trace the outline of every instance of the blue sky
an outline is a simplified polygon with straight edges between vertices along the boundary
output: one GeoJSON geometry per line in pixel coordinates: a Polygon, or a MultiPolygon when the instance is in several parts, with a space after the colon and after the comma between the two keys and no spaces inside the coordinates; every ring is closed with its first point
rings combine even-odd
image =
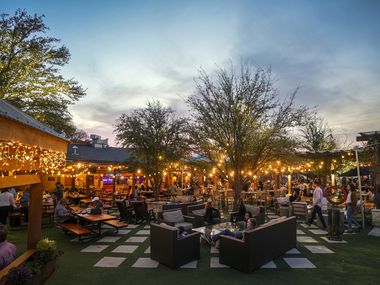
{"type": "Polygon", "coordinates": [[[200,67],[211,73],[219,66],[223,67],[231,62],[238,65],[242,59],[260,67],[271,66],[279,93],[286,95],[291,93],[297,86],[301,87],[297,96],[297,103],[316,107],[336,133],[351,139],[360,131],[380,130],[380,1],[371,0],[280,1],[178,1],[131,1],[67,0],[63,1],[13,0],[0,0],[0,11],[12,14],[18,8],[24,8],[31,13],[44,14],[46,23],[50,28],[50,34],[60,39],[69,49],[72,56],[69,64],[62,71],[66,77],[78,80],[87,90],[87,96],[71,108],[75,123],[89,133],[95,133],[109,138],[113,142],[112,125],[121,113],[144,106],[148,100],[156,99],[186,115],[187,109],[184,99],[194,91],[194,80],[200,67]]]}

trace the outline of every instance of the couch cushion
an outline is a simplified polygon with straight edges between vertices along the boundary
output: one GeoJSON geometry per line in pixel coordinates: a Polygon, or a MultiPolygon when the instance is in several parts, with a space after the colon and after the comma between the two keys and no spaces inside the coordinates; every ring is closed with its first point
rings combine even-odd
{"type": "Polygon", "coordinates": [[[175,227],[179,228],[181,226],[183,227],[185,231],[188,231],[192,229],[193,225],[191,223],[185,222],[181,222],[179,223],[175,223],[175,227]]]}
{"type": "Polygon", "coordinates": [[[176,210],[174,211],[167,211],[162,213],[162,215],[165,221],[173,223],[179,223],[184,222],[184,218],[182,213],[181,210],[176,210]]]}
{"type": "Polygon", "coordinates": [[[206,210],[204,209],[200,209],[192,211],[192,214],[199,216],[205,216],[205,214],[206,210]]]}
{"type": "Polygon", "coordinates": [[[288,205],[289,203],[289,197],[281,197],[277,198],[277,200],[278,204],[283,205],[288,205]]]}
{"type": "Polygon", "coordinates": [[[171,226],[164,223],[160,223],[160,226],[167,229],[174,231],[176,231],[179,229],[177,227],[171,226]]]}
{"type": "Polygon", "coordinates": [[[252,216],[254,217],[260,214],[260,207],[255,206],[251,205],[249,205],[245,204],[246,210],[247,212],[251,212],[252,216]]]}

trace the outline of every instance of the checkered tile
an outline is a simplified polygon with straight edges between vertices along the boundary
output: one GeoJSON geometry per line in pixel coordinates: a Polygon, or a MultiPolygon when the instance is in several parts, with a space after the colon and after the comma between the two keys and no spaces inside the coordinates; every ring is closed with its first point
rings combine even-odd
{"type": "Polygon", "coordinates": [[[120,235],[125,235],[131,232],[131,230],[119,230],[117,234],[120,235]]]}
{"type": "Polygon", "coordinates": [[[316,268],[316,266],[310,262],[307,258],[284,258],[285,262],[292,268],[316,268]]]}
{"type": "Polygon", "coordinates": [[[117,247],[111,252],[116,253],[133,253],[138,247],[139,246],[131,245],[122,245],[117,247]]]}
{"type": "Polygon", "coordinates": [[[294,248],[289,250],[285,253],[288,254],[300,254],[300,251],[296,248],[294,248]]]}
{"type": "Polygon", "coordinates": [[[135,234],[138,235],[150,235],[150,230],[140,230],[135,234]]]}
{"type": "Polygon", "coordinates": [[[221,264],[219,262],[219,257],[211,257],[210,260],[210,268],[226,268],[229,266],[221,264]]]}
{"type": "Polygon", "coordinates": [[[307,236],[297,236],[297,241],[301,243],[318,243],[318,241],[311,237],[307,236]]]}
{"type": "Polygon", "coordinates": [[[152,258],[139,258],[132,266],[132,267],[139,268],[157,268],[159,266],[159,262],[156,261],[151,259],[152,258]]]}
{"type": "Polygon", "coordinates": [[[106,236],[96,242],[112,243],[114,243],[120,239],[122,237],[114,236],[106,236]]]}
{"type": "Polygon", "coordinates": [[[101,252],[108,247],[110,246],[108,245],[90,245],[80,251],[83,252],[92,252],[97,253],[101,252]]]}
{"type": "Polygon", "coordinates": [[[327,231],[319,229],[310,229],[309,231],[314,234],[319,235],[326,235],[327,233],[327,231]]]}
{"type": "Polygon", "coordinates": [[[313,253],[318,254],[329,254],[334,253],[333,251],[324,246],[305,246],[307,249],[313,253]]]}
{"type": "Polygon", "coordinates": [[[330,240],[326,237],[322,237],[320,238],[329,243],[342,243],[343,244],[348,242],[344,240],[338,241],[330,240]]]}
{"type": "Polygon", "coordinates": [[[261,268],[266,269],[270,269],[277,268],[277,265],[272,261],[271,261],[267,263],[262,266],[261,267],[261,268]]]}
{"type": "Polygon", "coordinates": [[[139,237],[135,236],[133,236],[129,238],[124,242],[138,243],[142,243],[149,237],[143,236],[139,237]]]}
{"type": "Polygon", "coordinates": [[[181,268],[188,268],[193,269],[197,268],[197,265],[198,261],[196,260],[194,261],[192,261],[186,264],[181,266],[181,268]]]}
{"type": "Polygon", "coordinates": [[[104,257],[98,261],[94,266],[95,267],[117,267],[127,258],[117,257],[104,257]]]}

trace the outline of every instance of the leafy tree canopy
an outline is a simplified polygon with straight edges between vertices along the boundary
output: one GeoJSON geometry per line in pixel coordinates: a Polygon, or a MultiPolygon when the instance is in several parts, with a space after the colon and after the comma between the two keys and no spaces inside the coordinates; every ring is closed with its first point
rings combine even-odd
{"type": "Polygon", "coordinates": [[[70,56],[69,50],[64,46],[58,46],[60,40],[46,35],[48,28],[43,21],[44,16],[30,15],[24,10],[17,10],[14,16],[0,14],[0,98],[5,99],[28,114],[57,131],[67,134],[74,132],[75,128],[68,107],[85,95],[85,91],[78,82],[73,79],[65,79],[60,73],[60,68],[69,62],[70,56]]]}
{"type": "Polygon", "coordinates": [[[134,156],[134,161],[130,161],[131,166],[135,165],[139,165],[146,175],[150,175],[153,179],[153,186],[157,191],[161,184],[163,171],[170,163],[178,161],[186,156],[190,154],[189,138],[188,131],[189,127],[186,119],[178,117],[172,109],[163,107],[159,101],[148,102],[146,108],[136,109],[129,114],[123,113],[115,124],[116,141],[124,147],[131,151],[134,156]]]}
{"type": "Polygon", "coordinates": [[[249,170],[256,174],[266,163],[281,157],[295,146],[289,134],[289,129],[300,125],[307,111],[307,107],[296,107],[294,101],[297,90],[286,100],[281,101],[279,94],[273,85],[270,70],[254,69],[247,64],[242,64],[238,73],[232,66],[231,69],[218,69],[214,77],[201,70],[196,87],[196,91],[188,100],[195,122],[195,127],[192,136],[199,149],[204,152],[217,167],[219,171],[227,175],[235,190],[236,198],[240,195],[244,171],[249,170]]]}
{"type": "Polygon", "coordinates": [[[337,145],[337,141],[328,125],[322,118],[315,116],[311,116],[307,121],[307,122],[303,128],[301,128],[302,135],[303,147],[310,151],[318,152],[319,151],[330,151],[336,149],[337,145]]]}

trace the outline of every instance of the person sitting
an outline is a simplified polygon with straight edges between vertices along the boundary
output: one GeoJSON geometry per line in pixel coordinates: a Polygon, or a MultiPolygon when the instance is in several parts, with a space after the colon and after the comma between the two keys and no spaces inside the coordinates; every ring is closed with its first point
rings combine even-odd
{"type": "Polygon", "coordinates": [[[208,199],[206,206],[206,210],[204,219],[206,224],[215,224],[220,222],[220,219],[219,210],[213,207],[212,204],[212,199],[208,199]]]}
{"type": "Polygon", "coordinates": [[[252,218],[249,218],[245,224],[244,229],[243,231],[240,230],[232,231],[228,229],[227,228],[222,231],[219,233],[213,236],[212,237],[212,244],[215,244],[216,248],[219,248],[219,244],[218,242],[220,238],[221,235],[229,236],[237,238],[242,238],[245,231],[248,231],[253,229],[257,227],[257,223],[256,219],[252,218]]]}
{"type": "Polygon", "coordinates": [[[67,202],[67,200],[63,199],[61,199],[58,203],[55,209],[54,214],[54,218],[57,223],[67,223],[71,222],[75,223],[77,222],[75,218],[76,217],[73,217],[69,211],[66,206],[67,202]]]}
{"type": "Polygon", "coordinates": [[[13,244],[7,241],[7,230],[6,226],[0,224],[0,270],[7,266],[8,265],[15,259],[16,255],[16,246],[13,244]]]}
{"type": "Polygon", "coordinates": [[[90,213],[93,214],[102,214],[103,210],[103,205],[99,198],[100,197],[94,197],[92,200],[93,204],[94,202],[94,206],[95,207],[91,208],[90,213]]]}
{"type": "Polygon", "coordinates": [[[188,234],[185,230],[183,226],[179,226],[178,229],[178,238],[183,238],[187,236],[188,234]]]}
{"type": "Polygon", "coordinates": [[[237,202],[238,212],[231,215],[230,222],[244,221],[245,220],[246,208],[244,204],[242,199],[240,197],[237,202]]]}
{"type": "Polygon", "coordinates": [[[297,191],[294,190],[292,193],[293,194],[289,197],[289,201],[291,202],[294,202],[300,200],[298,199],[298,195],[297,191]]]}

